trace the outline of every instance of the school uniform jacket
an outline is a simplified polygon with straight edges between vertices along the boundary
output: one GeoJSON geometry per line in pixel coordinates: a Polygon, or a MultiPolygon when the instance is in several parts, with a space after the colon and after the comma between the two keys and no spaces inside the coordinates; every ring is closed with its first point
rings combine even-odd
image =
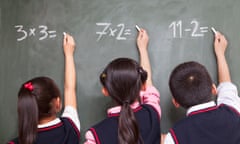
{"type": "MultiPolygon", "coordinates": [[[[79,144],[79,140],[80,134],[79,132],[71,120],[67,118],[60,118],[61,120],[61,122],[57,124],[50,127],[42,128],[38,129],[38,133],[37,138],[35,144],[79,144]]],[[[15,138],[14,140],[8,143],[9,144],[18,144],[18,138],[15,138]]]]}
{"type": "Polygon", "coordinates": [[[232,108],[226,105],[223,104],[219,106],[208,107],[210,108],[200,110],[189,114],[188,117],[182,120],[175,125],[170,131],[171,134],[174,140],[175,144],[240,144],[240,116],[238,112],[232,108]]]}
{"type": "MultiPolygon", "coordinates": [[[[145,104],[144,105],[140,105],[138,108],[134,109],[134,113],[139,127],[141,136],[143,141],[144,141],[144,144],[160,144],[160,135],[161,135],[160,131],[160,127],[159,118],[157,113],[152,106],[145,104]]],[[[118,120],[119,114],[115,114],[111,115],[108,115],[108,118],[107,118],[101,122],[91,128],[90,130],[93,134],[95,138],[97,144],[117,144],[118,142],[118,120]]]]}
{"type": "Polygon", "coordinates": [[[218,93],[217,104],[213,101],[193,106],[187,110],[187,117],[177,122],[167,135],[164,144],[240,144],[240,99],[238,95],[237,87],[233,83],[229,82],[224,82],[219,84],[217,91],[218,93]]]}

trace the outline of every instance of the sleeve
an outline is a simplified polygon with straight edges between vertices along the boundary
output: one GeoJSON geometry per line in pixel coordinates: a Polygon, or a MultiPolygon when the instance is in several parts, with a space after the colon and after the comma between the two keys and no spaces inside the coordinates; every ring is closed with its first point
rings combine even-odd
{"type": "Polygon", "coordinates": [[[160,95],[157,89],[153,86],[147,86],[146,90],[142,91],[141,91],[140,95],[141,99],[141,101],[143,104],[147,104],[151,105],[158,113],[160,118],[161,116],[160,100],[160,95]]]}
{"type": "Polygon", "coordinates": [[[170,133],[167,133],[166,138],[165,136],[164,144],[175,144],[175,143],[170,133]]]}
{"type": "Polygon", "coordinates": [[[86,142],[85,140],[84,144],[96,144],[95,138],[94,137],[91,131],[88,130],[85,135],[86,142]]]}
{"type": "Polygon", "coordinates": [[[66,117],[70,119],[71,119],[78,129],[80,132],[80,122],[78,116],[77,110],[71,106],[66,106],[62,115],[62,117],[66,117]]]}
{"type": "Polygon", "coordinates": [[[222,82],[224,83],[220,83],[217,89],[218,96],[217,103],[218,105],[225,104],[232,107],[238,111],[239,113],[240,111],[240,97],[239,99],[237,88],[233,83],[229,82],[222,82]]]}

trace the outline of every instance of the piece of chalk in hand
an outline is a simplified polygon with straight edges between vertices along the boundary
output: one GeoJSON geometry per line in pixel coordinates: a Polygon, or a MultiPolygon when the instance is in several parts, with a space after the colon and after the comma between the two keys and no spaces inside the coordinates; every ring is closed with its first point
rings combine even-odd
{"type": "Polygon", "coordinates": [[[214,27],[211,27],[211,28],[215,35],[217,32],[214,27]]]}
{"type": "Polygon", "coordinates": [[[66,34],[66,32],[63,32],[64,37],[66,34]]]}
{"type": "Polygon", "coordinates": [[[136,28],[139,32],[140,30],[140,29],[138,25],[136,25],[136,28]]]}

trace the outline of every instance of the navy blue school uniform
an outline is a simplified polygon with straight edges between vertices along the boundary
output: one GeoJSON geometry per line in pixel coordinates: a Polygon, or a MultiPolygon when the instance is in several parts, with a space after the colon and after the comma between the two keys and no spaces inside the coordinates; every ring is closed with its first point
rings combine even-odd
{"type": "MultiPolygon", "coordinates": [[[[144,105],[141,105],[135,109],[134,108],[134,113],[139,127],[141,136],[144,143],[145,144],[160,144],[161,139],[160,136],[161,135],[160,128],[160,122],[158,114],[154,108],[150,105],[146,104],[142,104],[144,105]]],[[[118,142],[118,119],[119,113],[117,114],[109,115],[106,119],[91,128],[90,129],[94,136],[97,144],[117,144],[118,142]]]]}
{"type": "Polygon", "coordinates": [[[192,114],[191,114],[186,118],[182,120],[174,126],[170,132],[174,138],[175,144],[240,144],[240,116],[238,112],[237,112],[232,108],[226,105],[222,104],[223,105],[210,107],[209,108],[201,110],[202,111],[196,111],[192,114]]]}
{"type": "Polygon", "coordinates": [[[217,104],[213,101],[197,105],[192,107],[188,109],[187,114],[188,116],[176,123],[167,136],[164,143],[167,144],[240,144],[240,100],[236,86],[230,82],[219,83],[221,84],[218,87],[218,95],[217,104]]]}
{"type": "MultiPolygon", "coordinates": [[[[160,94],[157,89],[153,86],[147,86],[145,90],[140,92],[140,98],[141,104],[137,101],[130,105],[135,115],[137,121],[141,136],[145,144],[156,144],[154,143],[160,144],[160,136],[161,134],[160,129],[161,109],[159,103],[160,105],[160,94]]],[[[86,140],[84,144],[117,144],[118,142],[118,120],[119,114],[121,110],[121,106],[114,106],[116,107],[112,107],[107,110],[108,117],[88,130],[85,135],[86,140]]]]}
{"type": "MultiPolygon", "coordinates": [[[[60,118],[61,121],[58,123],[49,127],[41,128],[38,129],[38,133],[36,141],[34,144],[79,144],[80,134],[79,130],[76,127],[72,120],[67,118],[60,118]]],[[[15,139],[9,142],[8,144],[18,144],[18,138],[15,138],[15,139]]]]}

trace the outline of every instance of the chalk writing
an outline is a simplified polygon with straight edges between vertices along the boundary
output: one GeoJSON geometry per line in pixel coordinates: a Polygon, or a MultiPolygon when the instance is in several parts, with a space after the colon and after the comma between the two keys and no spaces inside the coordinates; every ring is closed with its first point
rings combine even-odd
{"type": "Polygon", "coordinates": [[[101,31],[97,31],[96,33],[98,36],[97,41],[98,41],[104,36],[114,37],[117,40],[126,40],[128,35],[131,35],[131,30],[125,27],[125,24],[121,23],[116,26],[117,27],[112,26],[112,24],[110,23],[96,23],[96,26],[102,27],[102,30],[101,31]]]}
{"type": "Polygon", "coordinates": [[[203,37],[205,32],[206,34],[209,30],[209,27],[204,26],[200,26],[198,21],[194,20],[193,19],[190,23],[191,27],[184,27],[183,22],[184,21],[180,20],[178,21],[174,21],[169,25],[169,29],[173,30],[172,31],[173,38],[182,38],[184,36],[188,34],[191,37],[203,37]]]}
{"type": "Polygon", "coordinates": [[[58,35],[56,35],[56,31],[54,30],[48,30],[48,27],[45,25],[39,25],[36,29],[35,27],[33,28],[34,27],[28,28],[27,29],[22,25],[17,25],[13,26],[15,27],[18,33],[20,33],[18,39],[17,37],[17,41],[21,41],[27,38],[28,37],[35,37],[37,32],[38,36],[39,34],[39,38],[37,38],[41,41],[48,38],[54,38],[58,35]]]}

